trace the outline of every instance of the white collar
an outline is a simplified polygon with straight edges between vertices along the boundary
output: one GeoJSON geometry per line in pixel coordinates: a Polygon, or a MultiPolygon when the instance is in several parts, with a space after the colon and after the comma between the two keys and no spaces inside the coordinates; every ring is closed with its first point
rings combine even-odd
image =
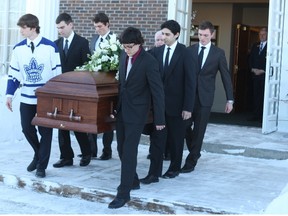
{"type": "Polygon", "coordinates": [[[73,30],[72,32],[68,38],[65,38],[64,37],[64,41],[67,39],[68,39],[69,43],[69,45],[70,45],[73,39],[75,34],[73,30]]]}
{"type": "Polygon", "coordinates": [[[35,47],[39,44],[42,38],[43,37],[38,34],[38,36],[32,41],[28,38],[27,39],[27,45],[30,45],[30,43],[33,42],[35,47]]]}
{"type": "Polygon", "coordinates": [[[199,49],[201,49],[201,47],[205,47],[207,51],[208,50],[209,50],[211,46],[212,42],[211,44],[211,41],[206,45],[205,46],[203,45],[199,42],[199,49]]]}
{"type": "Polygon", "coordinates": [[[173,50],[174,51],[177,45],[178,41],[177,40],[170,46],[165,45],[165,49],[167,49],[168,47],[172,50],[171,51],[173,50]]]}

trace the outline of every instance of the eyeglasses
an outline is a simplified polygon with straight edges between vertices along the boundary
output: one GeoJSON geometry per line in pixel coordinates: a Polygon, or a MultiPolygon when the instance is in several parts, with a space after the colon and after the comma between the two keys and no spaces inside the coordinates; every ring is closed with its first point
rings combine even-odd
{"type": "Polygon", "coordinates": [[[133,45],[129,44],[131,45],[123,45],[123,48],[126,49],[131,49],[137,44],[131,44],[133,45]]]}

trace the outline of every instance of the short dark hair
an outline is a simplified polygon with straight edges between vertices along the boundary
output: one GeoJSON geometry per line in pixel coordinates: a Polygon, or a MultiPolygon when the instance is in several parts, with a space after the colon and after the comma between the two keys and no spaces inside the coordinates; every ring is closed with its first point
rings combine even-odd
{"type": "Polygon", "coordinates": [[[144,39],[143,38],[140,30],[134,27],[127,27],[122,33],[119,40],[121,44],[127,44],[131,43],[138,44],[142,45],[144,43],[144,39]]]}
{"type": "Polygon", "coordinates": [[[100,12],[94,16],[93,21],[95,23],[101,22],[102,23],[105,25],[108,23],[109,25],[109,20],[108,16],[104,13],[102,12],[100,12]]]}
{"type": "Polygon", "coordinates": [[[21,16],[18,21],[17,24],[18,26],[22,27],[26,26],[30,28],[36,28],[36,33],[38,33],[39,35],[40,31],[39,21],[38,19],[35,15],[31,14],[26,14],[22,16],[21,16]]]}
{"type": "Polygon", "coordinates": [[[200,30],[204,30],[209,29],[211,34],[213,34],[215,30],[215,28],[213,24],[209,21],[204,21],[200,23],[199,28],[200,30]]]}
{"type": "Polygon", "coordinates": [[[63,21],[67,24],[71,24],[69,23],[73,22],[72,17],[68,14],[64,12],[65,13],[62,13],[59,15],[58,16],[56,19],[56,24],[58,24],[62,21],[63,21]]]}
{"type": "Polygon", "coordinates": [[[268,28],[267,27],[263,27],[259,29],[261,30],[259,31],[266,31],[268,34],[268,28]]]}
{"type": "Polygon", "coordinates": [[[180,28],[181,30],[179,23],[177,21],[173,20],[167,20],[169,21],[165,21],[162,25],[161,23],[161,30],[165,28],[169,29],[175,36],[178,32],[180,35],[180,28]]]}

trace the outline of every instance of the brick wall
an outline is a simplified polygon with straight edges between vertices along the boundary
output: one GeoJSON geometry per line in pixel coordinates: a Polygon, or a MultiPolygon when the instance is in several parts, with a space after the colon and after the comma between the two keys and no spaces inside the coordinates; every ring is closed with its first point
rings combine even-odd
{"type": "Polygon", "coordinates": [[[65,12],[69,13],[72,17],[74,21],[74,28],[77,33],[85,37],[90,41],[90,40],[95,32],[92,19],[96,13],[103,12],[107,14],[109,18],[111,31],[119,35],[126,27],[131,26],[139,28],[141,31],[145,40],[144,47],[152,47],[154,44],[154,33],[160,29],[160,25],[167,20],[168,0],[60,0],[60,13],[65,12]]]}

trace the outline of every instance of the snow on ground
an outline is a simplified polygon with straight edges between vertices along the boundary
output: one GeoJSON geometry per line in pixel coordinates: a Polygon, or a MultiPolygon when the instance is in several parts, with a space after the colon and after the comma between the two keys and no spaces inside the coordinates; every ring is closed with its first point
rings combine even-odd
{"type": "MultiPolygon", "coordinates": [[[[33,211],[29,211],[29,205],[38,206],[39,211],[37,210],[38,215],[43,210],[44,215],[46,213],[60,214],[64,213],[78,214],[82,213],[91,214],[95,214],[99,213],[106,214],[113,214],[116,212],[107,209],[107,204],[99,203],[97,204],[85,201],[77,200],[77,205],[75,200],[66,198],[57,198],[57,197],[45,194],[38,194],[35,196],[34,192],[28,190],[26,192],[19,190],[8,188],[0,184],[0,186],[2,193],[0,201],[0,205],[1,213],[13,213],[17,214],[26,213],[33,213],[33,211]],[[27,211],[17,211],[13,210],[12,204],[6,200],[14,199],[15,205],[25,209],[27,205],[27,211]],[[80,205],[82,209],[96,209],[92,211],[93,212],[86,210],[82,212],[73,209],[80,209],[80,205]],[[52,210],[46,209],[47,205],[51,205],[53,205],[52,210]],[[52,198],[56,202],[51,203],[52,198]],[[25,196],[21,196],[21,194],[25,194],[25,196]],[[51,200],[47,199],[51,197],[51,200]],[[43,205],[43,200],[45,201],[43,205]],[[66,212],[68,207],[68,212],[66,212]]],[[[6,99],[5,94],[7,76],[0,76],[0,134],[1,132],[0,143],[6,143],[12,140],[11,147],[15,148],[15,140],[17,141],[17,145],[27,145],[26,141],[21,131],[19,108],[19,92],[15,95],[13,103],[13,112],[11,112],[6,108],[5,103],[6,99]]],[[[280,195],[273,200],[262,213],[267,214],[288,214],[288,183],[280,195]]],[[[120,210],[115,213],[121,214],[123,212],[133,214],[145,214],[150,213],[145,211],[141,212],[132,210],[125,206],[125,210],[120,210]]],[[[242,136],[243,141],[237,137],[238,141],[232,140],[232,138],[227,136],[227,140],[223,141],[229,143],[241,142],[248,146],[247,142],[248,136],[242,136]]],[[[216,131],[217,127],[213,127],[213,131],[211,131],[211,138],[218,139],[216,137],[223,133],[223,131],[216,131]]],[[[226,149],[227,152],[238,153],[243,151],[241,149],[235,150],[226,149]]],[[[270,145],[269,138],[267,138],[264,145],[268,146],[270,145]]],[[[230,130],[242,130],[238,127],[230,127],[230,130]]],[[[145,189],[137,192],[140,196],[142,192],[145,193],[145,189]]],[[[184,210],[183,212],[177,212],[177,214],[187,214],[184,210]]],[[[231,155],[227,155],[227,159],[231,160],[231,155]]],[[[143,154],[147,154],[147,148],[145,151],[143,154]]],[[[213,181],[211,181],[211,187],[213,187],[213,181]]],[[[238,195],[241,195],[241,191],[238,191],[238,195]]],[[[1,152],[4,151],[0,145],[1,152]]],[[[274,179],[278,179],[276,175],[274,179]]],[[[262,162],[259,159],[259,164],[262,162]]],[[[222,202],[220,199],[218,203],[222,202]]],[[[206,139],[209,140],[210,136],[206,139]]],[[[253,140],[253,137],[249,138],[253,140]]],[[[0,173],[1,175],[6,173],[0,173]]],[[[55,132],[53,136],[55,136],[55,132]]]]}

